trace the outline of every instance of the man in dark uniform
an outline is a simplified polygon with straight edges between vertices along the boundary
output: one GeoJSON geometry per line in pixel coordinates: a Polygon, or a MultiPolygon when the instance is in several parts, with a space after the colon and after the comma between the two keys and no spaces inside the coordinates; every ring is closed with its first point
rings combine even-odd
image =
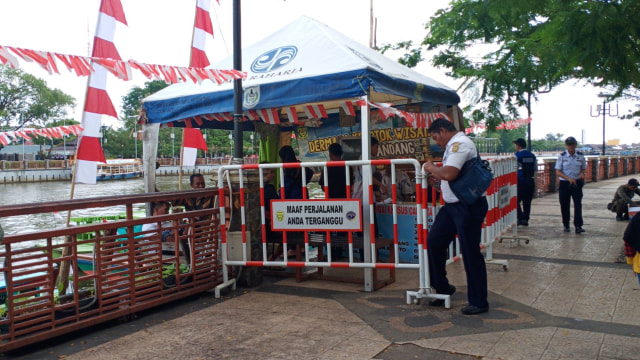
{"type": "Polygon", "coordinates": [[[517,186],[517,216],[518,220],[517,225],[528,226],[528,222],[530,217],[530,212],[532,199],[535,192],[535,176],[537,168],[537,160],[535,155],[526,149],[526,142],[523,138],[519,138],[512,143],[515,144],[516,151],[515,156],[516,156],[518,165],[517,174],[518,181],[517,186]]]}
{"type": "Polygon", "coordinates": [[[586,231],[583,229],[582,206],[583,189],[586,169],[586,160],[584,156],[581,152],[576,152],[577,140],[571,136],[565,139],[565,146],[567,150],[558,157],[555,168],[557,177],[559,178],[559,200],[561,208],[562,220],[564,228],[564,232],[570,232],[570,203],[573,198],[574,205],[574,219],[575,233],[579,234],[586,231]]]}
{"type": "Polygon", "coordinates": [[[640,201],[633,201],[632,199],[636,193],[637,194],[640,195],[639,183],[637,179],[631,178],[626,185],[622,185],[618,187],[612,201],[610,210],[613,212],[616,212],[616,220],[618,221],[629,220],[629,207],[640,206],[640,201]]]}
{"type": "MultiPolygon", "coordinates": [[[[441,207],[428,234],[427,243],[429,262],[429,273],[432,285],[437,293],[452,295],[457,289],[450,284],[446,276],[446,265],[447,251],[452,241],[458,236],[467,280],[469,305],[460,310],[465,315],[475,315],[489,311],[486,264],[484,257],[481,252],[480,247],[482,227],[488,208],[488,204],[485,196],[480,197],[474,204],[468,205],[458,199],[451,189],[449,183],[457,178],[464,163],[478,156],[477,150],[474,144],[463,132],[459,132],[450,121],[443,119],[436,119],[429,128],[429,132],[433,140],[445,150],[442,162],[443,167],[437,167],[430,160],[425,163],[424,168],[429,174],[429,181],[432,185],[436,181],[441,180],[441,190],[445,205],[441,207]]],[[[428,302],[432,306],[440,306],[444,305],[444,300],[438,299],[428,302]]]]}
{"type": "MultiPolygon", "coordinates": [[[[347,199],[346,184],[346,175],[345,166],[333,166],[331,167],[327,167],[327,174],[328,198],[347,199]]],[[[332,143],[328,149],[330,161],[342,161],[343,151],[341,145],[337,143],[332,143]]],[[[319,183],[322,188],[325,185],[324,178],[324,170],[321,174],[319,183]]],[[[350,172],[350,184],[353,184],[353,168],[349,168],[350,172]]]]}

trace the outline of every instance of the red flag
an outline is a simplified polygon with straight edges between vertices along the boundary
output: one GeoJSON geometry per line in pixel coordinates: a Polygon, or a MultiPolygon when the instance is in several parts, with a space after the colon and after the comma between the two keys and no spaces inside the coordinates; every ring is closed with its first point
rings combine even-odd
{"type": "MultiPolygon", "coordinates": [[[[96,184],[97,161],[105,162],[104,154],[100,142],[101,119],[103,115],[117,117],[117,113],[106,91],[106,82],[107,70],[96,62],[94,66],[96,71],[90,74],[82,121],[83,132],[80,141],[77,154],[77,161],[75,169],[75,183],[81,183],[96,184]]],[[[102,0],[97,23],[92,56],[97,57],[121,60],[113,42],[116,20],[126,25],[126,20],[120,0],[102,0]]]]}
{"type": "Polygon", "coordinates": [[[210,0],[197,0],[196,7],[196,14],[193,34],[190,67],[203,68],[211,65],[205,52],[205,44],[206,34],[213,36],[213,27],[211,21],[209,10],[210,6],[210,0]]]}
{"type": "Polygon", "coordinates": [[[184,146],[182,164],[184,166],[194,166],[196,162],[197,154],[197,150],[200,149],[206,152],[207,150],[207,146],[205,141],[200,130],[196,128],[184,128],[184,141],[183,148],[184,146]]]}

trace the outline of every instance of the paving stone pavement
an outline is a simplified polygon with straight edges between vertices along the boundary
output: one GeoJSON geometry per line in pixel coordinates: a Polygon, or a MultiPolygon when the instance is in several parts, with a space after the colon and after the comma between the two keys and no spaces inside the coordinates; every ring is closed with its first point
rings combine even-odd
{"type": "MultiPolygon", "coordinates": [[[[490,312],[476,316],[463,316],[459,310],[467,304],[464,270],[460,261],[448,267],[450,280],[459,290],[452,298],[452,309],[432,308],[424,304],[406,305],[405,291],[418,289],[417,270],[398,270],[396,282],[376,292],[364,292],[361,284],[314,280],[297,283],[291,278],[267,277],[261,286],[249,289],[227,290],[222,299],[214,299],[212,294],[206,293],[144,313],[125,323],[110,323],[21,351],[5,354],[10,359],[300,359],[553,359],[640,359],[640,286],[629,265],[614,262],[622,246],[621,237],[627,222],[615,222],[615,215],[606,209],[606,204],[619,184],[626,183],[631,176],[586,184],[583,205],[585,234],[563,233],[557,193],[534,199],[529,227],[518,227],[518,234],[530,238],[530,243],[510,244],[508,240],[494,245],[495,258],[508,260],[508,272],[500,266],[488,265],[490,312]]],[[[359,277],[363,270],[341,270],[343,276],[359,277]]]]}

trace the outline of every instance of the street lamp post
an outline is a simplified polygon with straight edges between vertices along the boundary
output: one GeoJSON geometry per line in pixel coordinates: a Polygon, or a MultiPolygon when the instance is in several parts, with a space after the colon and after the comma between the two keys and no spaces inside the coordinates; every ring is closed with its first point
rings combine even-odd
{"type": "Polygon", "coordinates": [[[233,157],[233,136],[231,132],[228,137],[229,137],[230,143],[230,157],[233,157]]]}
{"type": "Polygon", "coordinates": [[[170,135],[172,143],[172,159],[176,158],[175,157],[175,139],[174,128],[172,128],[171,135],[170,135]]]}
{"type": "Polygon", "coordinates": [[[255,155],[254,139],[254,135],[252,134],[250,134],[251,143],[252,147],[252,152],[251,150],[252,155],[255,155]]]}
{"type": "Polygon", "coordinates": [[[135,121],[134,124],[134,142],[135,152],[135,156],[136,160],[138,158],[137,145],[137,136],[138,138],[137,129],[137,121],[135,121]]]}
{"type": "Polygon", "coordinates": [[[590,113],[591,117],[598,117],[602,114],[602,154],[604,157],[605,153],[606,142],[605,139],[605,127],[606,115],[613,116],[618,116],[618,106],[616,103],[616,112],[615,114],[611,112],[611,107],[610,103],[607,109],[606,102],[607,98],[609,98],[613,95],[603,93],[599,93],[597,97],[603,98],[603,102],[602,105],[597,105],[595,115],[590,106],[590,113]]]}

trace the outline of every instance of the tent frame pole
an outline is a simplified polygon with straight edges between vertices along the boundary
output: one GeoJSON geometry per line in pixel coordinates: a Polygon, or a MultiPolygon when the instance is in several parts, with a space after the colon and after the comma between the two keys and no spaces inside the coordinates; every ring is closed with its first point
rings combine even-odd
{"type": "MultiPolygon", "coordinates": [[[[367,246],[372,238],[376,235],[371,233],[371,222],[369,202],[369,191],[368,191],[372,176],[372,169],[370,165],[362,165],[363,197],[363,208],[362,214],[364,249],[364,259],[365,263],[370,263],[372,258],[371,246],[367,246]]],[[[361,138],[362,160],[367,161],[371,160],[370,117],[369,95],[365,95],[361,97],[363,104],[360,109],[361,113],[361,138]]],[[[374,291],[373,276],[373,270],[367,267],[364,271],[364,290],[368,292],[374,291]]]]}
{"type": "MultiPolygon", "coordinates": [[[[242,130],[240,124],[242,120],[242,104],[243,100],[242,79],[239,78],[234,80],[234,125],[233,136],[235,140],[234,147],[235,159],[241,159],[235,162],[241,163],[244,156],[243,151],[243,141],[242,130]]],[[[242,71],[242,57],[241,34],[241,0],[233,0],[233,66],[234,70],[242,71]]]]}

